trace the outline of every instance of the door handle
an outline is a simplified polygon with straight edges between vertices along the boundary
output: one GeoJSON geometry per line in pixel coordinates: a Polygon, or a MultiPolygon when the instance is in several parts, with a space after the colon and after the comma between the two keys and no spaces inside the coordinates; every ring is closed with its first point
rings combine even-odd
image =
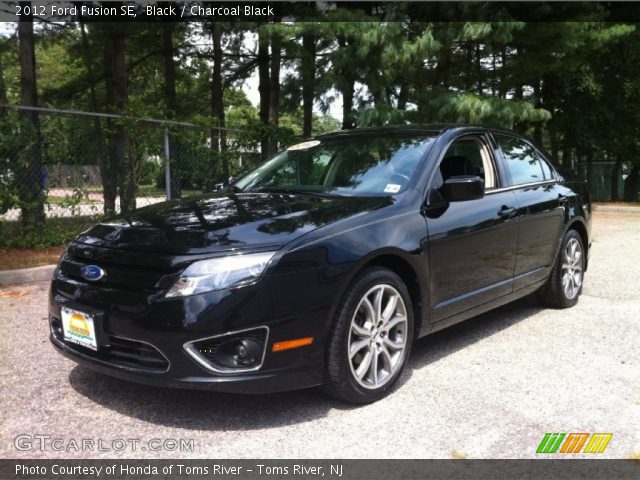
{"type": "Polygon", "coordinates": [[[516,208],[503,205],[499,211],[497,213],[499,217],[504,218],[508,218],[512,216],[516,211],[516,208]]]}

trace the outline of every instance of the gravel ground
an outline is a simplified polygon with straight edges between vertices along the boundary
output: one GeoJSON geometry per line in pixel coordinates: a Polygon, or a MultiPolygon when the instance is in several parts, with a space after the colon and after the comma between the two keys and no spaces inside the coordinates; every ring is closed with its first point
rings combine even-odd
{"type": "Polygon", "coordinates": [[[602,458],[640,458],[640,214],[598,212],[594,220],[594,244],[584,293],[577,307],[563,311],[540,309],[533,299],[525,299],[418,341],[400,387],[393,395],[372,405],[356,408],[334,401],[315,389],[257,397],[146,387],[95,374],[55,353],[47,338],[46,307],[47,284],[0,290],[1,380],[0,456],[6,458],[154,457],[289,458],[535,458],[535,451],[545,432],[614,432],[614,436],[602,458]],[[111,447],[114,439],[142,439],[135,452],[129,447],[122,452],[112,450],[87,452],[40,450],[18,451],[13,440],[20,433],[43,434],[62,439],[67,449],[69,439],[103,439],[103,448],[111,447]],[[193,452],[141,450],[149,439],[193,439],[193,452]]]}

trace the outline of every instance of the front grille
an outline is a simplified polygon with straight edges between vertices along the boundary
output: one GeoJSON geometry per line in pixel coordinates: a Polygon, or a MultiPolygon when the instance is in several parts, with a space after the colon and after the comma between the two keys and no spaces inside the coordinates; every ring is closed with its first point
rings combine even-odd
{"type": "Polygon", "coordinates": [[[94,247],[89,249],[79,244],[72,243],[60,263],[54,278],[54,294],[58,294],[68,299],[99,308],[139,313],[143,311],[153,302],[163,295],[177,279],[186,262],[171,255],[155,254],[141,254],[129,251],[94,247]],[[81,276],[81,268],[88,265],[95,265],[104,270],[105,275],[98,280],[90,281],[81,276]]]}
{"type": "Polygon", "coordinates": [[[61,323],[59,319],[54,318],[51,323],[51,329],[54,336],[58,341],[63,343],[68,347],[90,357],[105,363],[120,367],[137,369],[155,373],[163,373],[167,371],[169,367],[169,362],[160,351],[153,346],[147,343],[115,336],[108,335],[109,346],[102,346],[96,351],[64,340],[63,332],[61,323]]]}
{"type": "Polygon", "coordinates": [[[66,277],[78,282],[87,283],[86,279],[80,273],[83,266],[95,264],[103,268],[107,274],[102,279],[88,283],[97,286],[120,289],[124,288],[146,293],[150,293],[168,288],[176,280],[178,271],[174,269],[151,268],[111,262],[81,258],[68,253],[60,264],[60,272],[66,277]]]}

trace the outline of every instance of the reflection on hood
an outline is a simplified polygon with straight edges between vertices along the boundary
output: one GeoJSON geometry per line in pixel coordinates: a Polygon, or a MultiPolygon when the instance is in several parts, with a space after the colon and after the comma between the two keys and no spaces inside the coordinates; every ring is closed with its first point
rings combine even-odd
{"type": "Polygon", "coordinates": [[[303,194],[254,193],[234,193],[203,196],[165,202],[140,209],[118,219],[96,225],[79,236],[76,240],[83,243],[113,248],[172,253],[199,253],[248,248],[280,247],[305,234],[325,225],[358,213],[383,207],[392,203],[393,199],[389,197],[355,197],[321,196],[303,194]]]}

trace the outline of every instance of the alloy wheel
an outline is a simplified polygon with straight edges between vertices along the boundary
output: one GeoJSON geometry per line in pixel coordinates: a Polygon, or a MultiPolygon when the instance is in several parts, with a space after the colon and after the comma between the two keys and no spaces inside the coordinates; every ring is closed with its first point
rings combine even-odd
{"type": "Polygon", "coordinates": [[[382,387],[393,378],[397,370],[401,368],[407,345],[407,334],[408,322],[406,305],[400,293],[392,285],[380,284],[368,290],[359,302],[351,321],[349,334],[348,347],[349,365],[354,378],[362,387],[369,389],[376,389],[382,387]]]}
{"type": "Polygon", "coordinates": [[[579,241],[575,238],[571,238],[567,243],[564,250],[564,257],[562,263],[562,270],[561,275],[563,292],[567,299],[571,300],[575,298],[578,294],[582,285],[583,271],[583,257],[582,248],[579,241]]]}

